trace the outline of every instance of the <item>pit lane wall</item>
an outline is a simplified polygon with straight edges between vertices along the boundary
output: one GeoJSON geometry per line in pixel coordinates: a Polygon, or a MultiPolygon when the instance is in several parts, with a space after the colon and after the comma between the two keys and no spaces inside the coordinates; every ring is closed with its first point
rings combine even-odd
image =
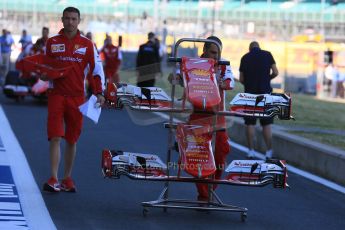
{"type": "MultiPolygon", "coordinates": [[[[312,173],[329,180],[344,186],[345,184],[345,151],[298,136],[290,134],[281,130],[273,125],[272,131],[273,137],[273,146],[274,156],[280,159],[285,159],[287,163],[296,167],[312,173]]],[[[229,136],[231,140],[243,145],[247,147],[245,132],[245,127],[242,119],[235,118],[231,118],[229,132],[229,136]]],[[[256,125],[255,146],[256,150],[260,152],[265,152],[266,150],[265,144],[262,136],[261,127],[256,125]]]]}

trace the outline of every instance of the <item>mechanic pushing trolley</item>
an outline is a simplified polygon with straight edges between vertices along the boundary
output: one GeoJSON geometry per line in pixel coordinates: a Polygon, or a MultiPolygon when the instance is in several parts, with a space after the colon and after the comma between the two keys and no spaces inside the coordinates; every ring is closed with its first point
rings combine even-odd
{"type": "Polygon", "coordinates": [[[179,71],[175,70],[172,79],[172,88],[170,97],[159,87],[139,87],[121,83],[117,88],[115,84],[108,84],[106,94],[106,105],[110,108],[120,109],[125,106],[131,109],[150,112],[165,112],[170,114],[169,122],[163,125],[169,129],[168,140],[167,158],[165,163],[155,154],[134,153],[128,151],[102,150],[102,170],[105,177],[109,178],[118,179],[123,175],[135,180],[162,181],[165,185],[157,200],[142,202],[143,214],[147,214],[149,208],[161,208],[165,210],[169,208],[214,211],[240,212],[242,222],[247,218],[247,208],[224,204],[214,191],[214,187],[219,184],[242,186],[262,187],[272,183],[274,188],[287,188],[287,168],[282,160],[234,160],[226,167],[224,180],[215,175],[217,170],[215,155],[215,149],[217,149],[216,132],[224,130],[223,125],[216,121],[218,117],[222,119],[226,116],[253,117],[260,118],[277,117],[284,120],[292,119],[291,112],[291,97],[285,94],[265,94],[259,95],[244,93],[237,94],[231,102],[220,110],[215,108],[220,106],[222,102],[220,87],[224,82],[219,81],[218,68],[222,69],[231,63],[219,59],[220,54],[214,58],[206,57],[178,57],[177,53],[179,45],[183,42],[200,42],[214,45],[218,54],[222,51],[219,42],[211,39],[193,39],[185,38],[177,41],[174,50],[174,55],[169,61],[178,63],[179,71]],[[169,188],[172,182],[186,182],[202,184],[206,184],[205,199],[189,200],[173,199],[169,197],[169,188]],[[196,114],[203,119],[191,119],[187,122],[173,122],[173,113],[196,114]],[[175,86],[182,81],[183,85],[183,97],[181,105],[175,105],[175,86]],[[177,162],[172,161],[172,152],[178,151],[178,158],[177,162]],[[178,165],[177,173],[172,173],[170,165],[178,165]],[[180,73],[180,79],[176,73],[180,73]]]}

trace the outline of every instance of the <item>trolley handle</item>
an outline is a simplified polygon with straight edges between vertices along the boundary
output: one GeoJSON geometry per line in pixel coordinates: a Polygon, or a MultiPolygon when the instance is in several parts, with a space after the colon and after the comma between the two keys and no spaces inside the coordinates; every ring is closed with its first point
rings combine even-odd
{"type": "Polygon", "coordinates": [[[181,57],[169,57],[168,60],[168,62],[174,62],[177,63],[175,62],[181,63],[182,59],[181,57]]]}
{"type": "MultiPolygon", "coordinates": [[[[181,63],[182,59],[181,57],[169,57],[168,60],[168,62],[173,62],[177,63],[175,62],[181,63]]],[[[221,60],[217,62],[219,66],[220,65],[230,65],[230,61],[221,60]]]]}
{"type": "Polygon", "coordinates": [[[220,60],[219,62],[218,60],[218,65],[228,65],[226,66],[230,65],[230,61],[220,60]]]}

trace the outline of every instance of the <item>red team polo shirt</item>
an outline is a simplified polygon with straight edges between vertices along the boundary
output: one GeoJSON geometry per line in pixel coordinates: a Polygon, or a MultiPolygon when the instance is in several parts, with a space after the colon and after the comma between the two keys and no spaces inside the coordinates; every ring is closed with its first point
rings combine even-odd
{"type": "Polygon", "coordinates": [[[46,46],[46,55],[62,62],[66,67],[71,65],[74,67],[68,73],[68,75],[50,82],[53,94],[58,94],[68,96],[85,96],[84,85],[84,80],[89,70],[94,78],[95,85],[94,94],[102,93],[104,78],[102,63],[96,50],[91,40],[81,35],[79,31],[78,31],[76,36],[72,39],[68,39],[64,34],[62,29],[58,34],[48,39],[46,46]]]}

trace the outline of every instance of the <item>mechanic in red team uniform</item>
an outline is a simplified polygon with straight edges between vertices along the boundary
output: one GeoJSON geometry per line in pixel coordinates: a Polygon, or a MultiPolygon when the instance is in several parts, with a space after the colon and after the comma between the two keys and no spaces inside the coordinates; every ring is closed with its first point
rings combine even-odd
{"type": "MultiPolygon", "coordinates": [[[[35,44],[32,44],[32,43],[26,46],[25,48],[20,54],[17,59],[17,62],[21,61],[23,58],[31,56],[45,53],[45,45],[42,40],[37,40],[35,44]]],[[[36,76],[36,73],[24,71],[23,72],[22,70],[21,75],[23,78],[29,78],[32,76],[36,76]]],[[[32,83],[36,82],[36,77],[33,79],[30,80],[35,80],[32,83]]]]}
{"type": "Polygon", "coordinates": [[[25,55],[24,57],[29,56],[41,54],[44,54],[45,52],[45,43],[41,40],[37,40],[36,43],[29,47],[29,49],[25,55]]]}
{"type": "MultiPolygon", "coordinates": [[[[85,102],[84,80],[88,67],[93,74],[95,86],[94,93],[97,97],[97,102],[102,105],[105,99],[102,93],[103,89],[104,76],[102,64],[92,42],[88,39],[80,34],[78,27],[80,20],[80,12],[77,8],[71,7],[64,8],[62,19],[63,27],[58,34],[48,39],[46,46],[46,56],[53,58],[61,62],[66,66],[73,66],[66,76],[50,81],[50,91],[48,94],[48,120],[47,125],[48,139],[50,142],[50,152],[51,178],[43,185],[44,191],[57,192],[61,190],[69,192],[76,192],[76,188],[71,177],[74,159],[76,154],[76,143],[81,133],[82,125],[82,115],[78,107],[85,102]],[[61,138],[65,138],[66,143],[64,157],[64,173],[62,182],[59,185],[58,176],[58,170],[60,159],[60,146],[61,138]]],[[[47,76],[43,76],[41,80],[48,80],[47,76]]]]}
{"type": "MultiPolygon", "coordinates": [[[[215,175],[215,179],[220,179],[225,166],[226,159],[227,155],[230,151],[229,138],[226,129],[226,121],[224,116],[217,116],[216,128],[222,129],[216,132],[215,151],[214,155],[215,159],[216,169],[215,175]]],[[[233,89],[235,83],[233,74],[230,66],[225,66],[215,66],[215,72],[219,74],[217,74],[217,80],[219,85],[219,89],[221,100],[221,102],[216,109],[219,111],[223,111],[225,109],[224,105],[225,99],[225,90],[229,90],[233,89]]],[[[200,58],[211,58],[217,60],[221,55],[218,51],[217,47],[214,43],[206,42],[203,48],[203,53],[200,58]]],[[[190,115],[189,122],[191,124],[203,124],[207,125],[212,124],[213,117],[212,115],[197,113],[193,113],[190,115]]],[[[204,183],[196,183],[198,194],[197,200],[202,201],[209,201],[208,185],[204,183]]],[[[206,39],[217,41],[216,42],[222,47],[222,42],[217,36],[211,36],[206,39]]],[[[177,77],[181,85],[183,85],[183,80],[180,74],[177,74],[177,77]]],[[[217,185],[214,185],[212,189],[216,189],[217,185]]]]}
{"type": "Polygon", "coordinates": [[[108,83],[119,83],[119,76],[118,71],[121,64],[122,58],[122,54],[120,48],[117,46],[113,45],[111,36],[107,36],[106,39],[105,44],[100,51],[100,53],[103,53],[105,60],[104,68],[105,72],[106,79],[108,83]]]}

